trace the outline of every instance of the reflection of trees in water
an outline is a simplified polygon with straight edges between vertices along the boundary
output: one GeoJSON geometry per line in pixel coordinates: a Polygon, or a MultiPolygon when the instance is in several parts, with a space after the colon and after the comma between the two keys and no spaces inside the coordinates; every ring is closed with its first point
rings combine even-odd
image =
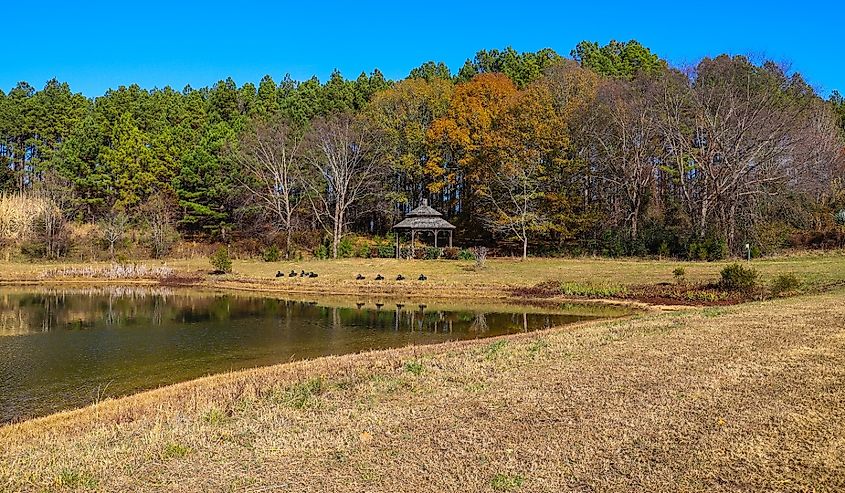
{"type": "Polygon", "coordinates": [[[317,303],[265,298],[253,298],[231,294],[211,294],[193,293],[166,288],[122,287],[101,287],[73,290],[53,290],[0,292],[0,334],[12,334],[60,329],[84,329],[96,326],[148,325],[226,323],[238,320],[278,320],[280,327],[291,328],[304,322],[337,330],[354,328],[411,332],[451,333],[455,332],[522,331],[554,325],[555,315],[516,313],[495,313],[453,310],[430,310],[426,304],[415,303],[411,304],[398,303],[387,305],[381,302],[367,305],[359,303],[348,306],[325,306],[317,303]]]}
{"type": "Polygon", "coordinates": [[[487,332],[489,329],[485,313],[476,313],[474,322],[470,326],[470,330],[474,332],[487,332]]]}

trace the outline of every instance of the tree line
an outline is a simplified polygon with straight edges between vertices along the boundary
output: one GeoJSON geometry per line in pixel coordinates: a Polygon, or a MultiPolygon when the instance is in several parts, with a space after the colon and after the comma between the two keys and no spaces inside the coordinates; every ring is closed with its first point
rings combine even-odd
{"type": "Polygon", "coordinates": [[[424,197],[458,226],[456,237],[461,244],[496,246],[499,252],[521,254],[593,253],[611,255],[664,255],[707,260],[739,253],[747,242],[765,254],[799,241],[841,245],[845,170],[845,101],[836,91],[825,101],[801,76],[771,62],[726,55],[705,59],[690,67],[673,67],[636,41],[607,43],[581,42],[565,57],[550,49],[521,53],[512,49],[480,51],[454,74],[444,63],[426,62],[400,81],[389,81],[377,70],[350,80],[335,71],[327,81],[262,78],[257,86],[227,79],[207,88],[157,89],[123,86],[92,99],[73,92],[68,84],[52,79],[39,91],[23,81],[7,93],[0,91],[0,189],[6,195],[41,197],[38,216],[43,255],[55,257],[67,250],[67,225],[96,224],[102,241],[111,253],[133,227],[144,230],[152,255],[165,255],[177,237],[204,242],[254,242],[279,248],[286,254],[323,245],[335,257],[345,234],[382,235],[424,197]]]}

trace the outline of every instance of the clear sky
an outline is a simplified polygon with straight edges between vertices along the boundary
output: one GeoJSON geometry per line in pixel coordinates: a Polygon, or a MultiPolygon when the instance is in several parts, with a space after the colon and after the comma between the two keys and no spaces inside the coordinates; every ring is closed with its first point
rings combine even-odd
{"type": "Polygon", "coordinates": [[[637,40],[674,64],[691,64],[702,57],[721,53],[750,54],[788,63],[825,95],[835,88],[845,93],[845,65],[842,58],[843,6],[840,2],[745,2],[741,0],[696,2],[536,2],[527,0],[473,2],[431,0],[422,2],[323,1],[255,2],[250,0],[190,2],[177,0],[124,2],[40,1],[5,0],[1,13],[6,49],[5,61],[0,67],[0,88],[7,90],[23,79],[40,88],[52,76],[70,83],[73,90],[95,97],[107,89],[135,82],[146,88],[169,86],[180,89],[187,84],[200,88],[232,75],[237,83],[257,82],[268,73],[278,82],[286,73],[299,80],[315,75],[324,80],[335,67],[349,78],[377,67],[393,80],[406,76],[409,70],[427,60],[444,61],[455,71],[479,49],[503,48],[510,45],[520,52],[550,47],[566,56],[578,41],[637,40]]]}

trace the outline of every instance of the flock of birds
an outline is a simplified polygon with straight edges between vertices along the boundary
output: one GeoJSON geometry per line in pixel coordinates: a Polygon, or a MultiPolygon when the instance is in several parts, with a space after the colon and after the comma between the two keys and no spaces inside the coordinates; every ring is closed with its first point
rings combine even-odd
{"type": "MultiPolygon", "coordinates": [[[[291,270],[287,277],[294,278],[294,277],[307,278],[317,278],[318,274],[314,272],[306,272],[303,270],[298,273],[294,270],[291,270]]],[[[373,279],[380,282],[386,278],[379,273],[373,279]]],[[[285,274],[278,270],[274,277],[278,278],[284,278],[285,274]]],[[[426,281],[428,277],[421,273],[417,279],[419,281],[426,281]]],[[[361,281],[366,279],[366,277],[359,273],[355,278],[356,280],[361,281]]],[[[401,274],[396,276],[396,281],[402,281],[407,278],[401,274]]]]}
{"type": "MultiPolygon", "coordinates": [[[[314,278],[318,277],[318,274],[313,272],[306,272],[303,270],[298,274],[293,270],[291,270],[287,277],[291,277],[314,278]]],[[[279,271],[278,270],[275,276],[277,278],[282,278],[286,275],[279,271]]]]}

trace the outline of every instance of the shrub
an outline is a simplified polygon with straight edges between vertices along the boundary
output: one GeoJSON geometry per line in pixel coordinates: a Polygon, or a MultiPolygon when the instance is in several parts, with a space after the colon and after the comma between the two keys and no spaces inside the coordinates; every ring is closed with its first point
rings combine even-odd
{"type": "Polygon", "coordinates": [[[361,258],[368,258],[372,257],[371,250],[368,244],[362,244],[360,245],[359,245],[355,253],[355,256],[361,258]]]}
{"type": "Polygon", "coordinates": [[[216,273],[228,273],[232,272],[232,262],[229,256],[228,249],[224,246],[221,245],[210,257],[210,262],[216,273]]]}
{"type": "Polygon", "coordinates": [[[278,262],[281,258],[281,252],[276,245],[272,245],[262,253],[262,259],[266,262],[278,262]]]}
{"type": "Polygon", "coordinates": [[[342,237],[338,243],[338,258],[347,258],[352,257],[355,249],[354,240],[350,237],[342,237]]]}
{"type": "Polygon", "coordinates": [[[668,243],[664,240],[660,244],[658,248],[657,253],[660,258],[667,257],[669,257],[671,254],[668,243]]]}
{"type": "Polygon", "coordinates": [[[425,250],[425,259],[430,260],[435,260],[440,258],[441,253],[441,249],[436,247],[427,247],[425,250]]]}
{"type": "Polygon", "coordinates": [[[753,289],[757,283],[758,275],[757,271],[753,268],[747,267],[737,263],[733,263],[723,268],[721,272],[721,280],[720,284],[725,290],[747,292],[753,289]]]}
{"type": "Polygon", "coordinates": [[[838,211],[835,215],[835,221],[838,225],[843,226],[845,226],[845,209],[843,209],[838,211]]]}
{"type": "Polygon", "coordinates": [[[673,275],[675,279],[678,284],[682,284],[684,282],[685,274],[685,268],[683,267],[676,267],[673,271],[673,275]]]}
{"type": "Polygon", "coordinates": [[[394,245],[383,245],[378,245],[378,257],[383,258],[393,258],[396,254],[396,250],[394,245]]]}
{"type": "Polygon", "coordinates": [[[783,273],[785,274],[780,274],[773,278],[771,282],[770,288],[773,295],[779,295],[783,293],[794,291],[798,289],[801,283],[797,276],[791,273],[783,273]]]}
{"type": "Polygon", "coordinates": [[[714,261],[723,259],[727,257],[729,252],[726,241],[720,238],[711,237],[698,241],[692,241],[687,246],[687,258],[691,260],[714,261]]]}
{"type": "Polygon", "coordinates": [[[324,260],[323,259],[328,259],[328,247],[324,244],[320,244],[314,252],[314,256],[318,259],[324,260]]]}
{"type": "Polygon", "coordinates": [[[458,259],[461,260],[472,260],[476,259],[474,254],[471,250],[465,249],[461,249],[459,253],[458,254],[458,259]]]}

